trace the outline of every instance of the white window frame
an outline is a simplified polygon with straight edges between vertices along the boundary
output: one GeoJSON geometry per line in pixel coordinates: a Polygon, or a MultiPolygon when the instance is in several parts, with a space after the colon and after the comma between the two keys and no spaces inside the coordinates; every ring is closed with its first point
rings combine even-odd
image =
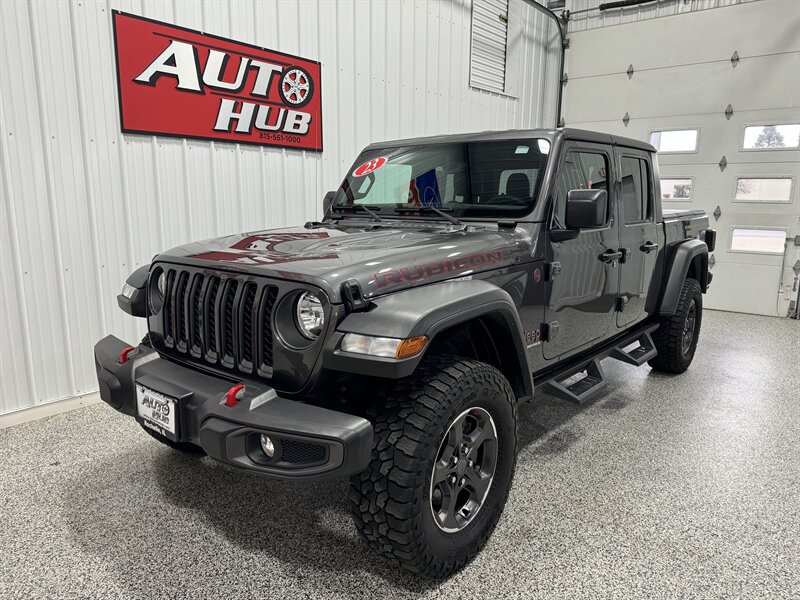
{"type": "Polygon", "coordinates": [[[739,152],[763,152],[768,151],[779,152],[792,151],[796,152],[800,151],[800,146],[790,147],[780,147],[748,148],[744,147],[744,141],[746,129],[749,127],[763,127],[771,125],[779,126],[782,125],[797,125],[799,121],[793,120],[768,120],[766,121],[748,122],[743,124],[741,131],[739,147],[739,152]]]}
{"type": "Polygon", "coordinates": [[[683,131],[688,131],[693,130],[697,132],[695,150],[669,151],[664,151],[657,148],[657,155],[670,155],[693,154],[699,153],[701,142],[701,135],[702,131],[699,126],[687,125],[686,126],[665,128],[661,128],[650,130],[648,137],[648,144],[652,138],[652,134],[656,132],[683,131]]]}
{"type": "Polygon", "coordinates": [[[782,174],[780,175],[744,175],[736,176],[733,187],[732,202],[759,205],[782,204],[789,204],[793,203],[795,188],[795,176],[782,174]],[[788,200],[746,200],[737,198],[738,182],[741,179],[791,179],[789,198],[788,200]]]}
{"type": "Polygon", "coordinates": [[[782,256],[786,251],[786,242],[781,252],[762,251],[752,250],[740,250],[732,248],[734,229],[762,230],[777,231],[784,231],[788,240],[789,229],[784,227],[754,226],[744,225],[736,225],[730,227],[729,232],[728,252],[733,253],[750,254],[772,256],[782,256]]]}
{"type": "Polygon", "coordinates": [[[659,181],[659,196],[661,202],[677,202],[684,203],[694,201],[695,181],[695,176],[660,176],[659,181]],[[678,199],[674,198],[663,198],[661,195],[661,182],[666,180],[690,180],[691,190],[692,190],[689,198],[682,198],[678,199]]]}

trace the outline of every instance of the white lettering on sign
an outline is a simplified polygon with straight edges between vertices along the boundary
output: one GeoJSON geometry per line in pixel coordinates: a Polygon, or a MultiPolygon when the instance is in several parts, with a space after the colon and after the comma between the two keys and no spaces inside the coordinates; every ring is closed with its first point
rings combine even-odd
{"type": "Polygon", "coordinates": [[[235,121],[235,131],[239,133],[249,133],[254,125],[258,130],[271,131],[281,130],[287,133],[293,133],[303,135],[308,132],[312,117],[309,113],[279,108],[277,120],[270,126],[269,118],[272,107],[243,101],[239,102],[229,99],[221,99],[220,106],[214,130],[230,132],[235,121]]]}
{"type": "Polygon", "coordinates": [[[199,69],[196,50],[192,44],[176,41],[172,41],[168,47],[138,76],[133,80],[148,85],[155,85],[158,78],[165,75],[177,78],[178,82],[176,88],[183,90],[201,92],[199,77],[199,69]]]}

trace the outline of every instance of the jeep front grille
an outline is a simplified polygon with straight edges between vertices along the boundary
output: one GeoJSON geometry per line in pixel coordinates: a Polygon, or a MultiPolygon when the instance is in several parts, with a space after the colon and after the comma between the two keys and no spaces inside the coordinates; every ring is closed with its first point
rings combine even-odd
{"type": "Polygon", "coordinates": [[[273,313],[278,293],[278,286],[250,280],[245,281],[229,277],[168,267],[166,271],[166,285],[164,306],[161,312],[165,346],[172,351],[247,374],[271,375],[273,363],[273,313]]]}

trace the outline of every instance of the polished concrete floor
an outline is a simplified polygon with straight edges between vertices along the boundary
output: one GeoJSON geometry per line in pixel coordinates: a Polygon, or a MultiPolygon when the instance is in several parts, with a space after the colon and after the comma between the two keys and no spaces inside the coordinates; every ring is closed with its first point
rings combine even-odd
{"type": "Polygon", "coordinates": [[[707,311],[696,361],[685,375],[672,377],[606,360],[610,391],[585,407],[571,407],[543,395],[522,409],[521,448],[514,486],[504,514],[487,548],[462,572],[444,582],[426,582],[387,566],[361,543],[347,513],[346,483],[300,484],[267,481],[199,458],[174,453],[146,436],[135,423],[101,404],[0,431],[0,598],[75,597],[118,598],[249,598],[258,597],[483,598],[712,597],[776,598],[800,595],[800,322],[707,311]]]}

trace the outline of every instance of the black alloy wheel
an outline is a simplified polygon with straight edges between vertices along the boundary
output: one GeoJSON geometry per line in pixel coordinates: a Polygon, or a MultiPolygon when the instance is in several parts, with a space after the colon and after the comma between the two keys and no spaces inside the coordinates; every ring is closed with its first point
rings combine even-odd
{"type": "Polygon", "coordinates": [[[431,477],[430,504],[436,524],[443,532],[451,533],[461,530],[473,520],[483,505],[491,487],[497,462],[497,431],[493,418],[484,408],[474,407],[463,411],[449,427],[441,443],[431,477]]]}
{"type": "Polygon", "coordinates": [[[696,322],[696,304],[692,298],[690,305],[689,306],[682,333],[682,344],[681,348],[683,355],[687,354],[691,346],[694,337],[696,322]]]}

